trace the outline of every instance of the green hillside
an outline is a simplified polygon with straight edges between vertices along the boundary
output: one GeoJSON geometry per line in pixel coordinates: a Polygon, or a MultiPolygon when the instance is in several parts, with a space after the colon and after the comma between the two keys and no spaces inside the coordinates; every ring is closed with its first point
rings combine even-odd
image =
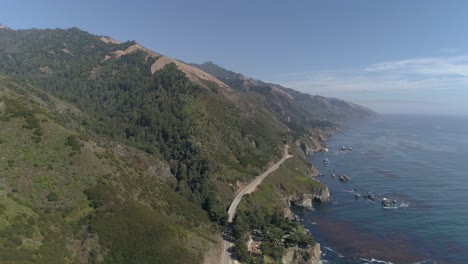
{"type": "Polygon", "coordinates": [[[280,155],[281,142],[287,131],[267,110],[255,107],[255,102],[242,95],[212,85],[208,88],[190,81],[174,64],[169,64],[152,75],[150,68],[155,60],[142,50],[117,58],[102,60],[112,51],[123,49],[135,43],[114,44],[103,42],[97,37],[76,29],[64,30],[36,30],[14,31],[4,30],[8,34],[0,34],[0,70],[17,78],[24,78],[34,83],[39,88],[71,103],[91,117],[81,120],[81,126],[92,133],[142,149],[167,161],[178,182],[176,189],[197,205],[208,209],[212,218],[222,221],[227,199],[234,190],[222,191],[238,181],[244,181],[264,169],[269,161],[280,155]],[[213,200],[220,205],[214,208],[206,203],[213,200]],[[222,199],[214,192],[229,196],[222,199]],[[49,73],[42,73],[44,68],[50,69],[49,73]]]}
{"type": "MultiPolygon", "coordinates": [[[[212,228],[206,212],[198,208],[171,189],[158,178],[151,175],[128,161],[128,157],[116,155],[113,149],[100,146],[87,137],[61,124],[60,118],[83,118],[84,115],[66,104],[48,96],[24,83],[19,83],[0,75],[0,234],[0,263],[93,263],[103,258],[106,263],[201,263],[205,249],[213,247],[217,239],[216,232],[212,228]]],[[[158,161],[162,167],[167,166],[162,161],[158,161]]]]}

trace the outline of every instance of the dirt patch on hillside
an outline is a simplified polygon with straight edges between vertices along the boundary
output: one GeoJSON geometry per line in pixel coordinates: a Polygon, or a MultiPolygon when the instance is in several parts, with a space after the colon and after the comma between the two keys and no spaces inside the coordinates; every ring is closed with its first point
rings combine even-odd
{"type": "Polygon", "coordinates": [[[41,67],[40,66],[39,71],[42,73],[49,76],[54,74],[54,72],[47,66],[43,67],[41,67]]]}
{"type": "Polygon", "coordinates": [[[118,58],[122,56],[134,53],[138,51],[142,51],[146,53],[147,55],[146,60],[150,57],[155,58],[162,56],[162,55],[152,51],[144,47],[139,44],[135,44],[130,46],[126,49],[124,50],[118,50],[114,51],[107,55],[105,57],[103,61],[105,61],[111,58],[118,58]]]}
{"type": "Polygon", "coordinates": [[[212,82],[217,84],[221,87],[229,89],[227,85],[211,75],[195,67],[185,64],[173,59],[168,57],[163,56],[158,58],[156,62],[151,66],[151,71],[153,74],[168,64],[173,63],[182,71],[185,73],[190,80],[200,84],[205,85],[202,81],[212,82]]]}
{"type": "Polygon", "coordinates": [[[61,49],[62,52],[66,54],[68,54],[72,56],[73,56],[73,54],[69,49],[65,48],[61,49]]]}
{"type": "Polygon", "coordinates": [[[226,84],[209,74],[195,67],[193,67],[169,57],[164,56],[156,52],[150,50],[137,43],[130,46],[124,50],[117,50],[112,52],[104,57],[103,62],[112,58],[118,58],[125,55],[131,54],[138,51],[142,51],[147,54],[146,61],[149,58],[156,58],[156,61],[152,64],[151,69],[151,73],[153,74],[168,64],[173,63],[182,71],[185,73],[190,80],[203,86],[207,88],[206,82],[210,82],[215,83],[219,86],[223,88],[230,89],[226,84]]]}
{"type": "Polygon", "coordinates": [[[100,36],[100,41],[104,42],[105,43],[119,44],[121,43],[116,40],[112,38],[106,36],[102,36],[101,38],[100,36]]]}
{"type": "Polygon", "coordinates": [[[221,240],[219,240],[215,247],[212,248],[206,253],[203,264],[219,264],[222,255],[223,249],[223,241],[221,240]]]}

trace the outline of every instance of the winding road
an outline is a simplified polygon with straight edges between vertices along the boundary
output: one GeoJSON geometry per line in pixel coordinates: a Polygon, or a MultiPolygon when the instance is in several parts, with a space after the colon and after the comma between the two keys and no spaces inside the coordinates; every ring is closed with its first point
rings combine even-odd
{"type": "MultiPolygon", "coordinates": [[[[257,187],[263,180],[265,178],[271,173],[279,168],[282,163],[293,156],[288,154],[288,150],[289,146],[285,145],[284,154],[281,160],[273,165],[260,175],[258,176],[250,183],[241,190],[234,199],[230,206],[228,210],[228,222],[232,224],[236,211],[237,207],[242,198],[245,194],[249,194],[255,191],[257,187]]],[[[229,251],[229,249],[233,247],[233,243],[229,241],[229,236],[225,234],[223,244],[223,250],[220,264],[230,264],[239,263],[233,259],[229,251]]]]}

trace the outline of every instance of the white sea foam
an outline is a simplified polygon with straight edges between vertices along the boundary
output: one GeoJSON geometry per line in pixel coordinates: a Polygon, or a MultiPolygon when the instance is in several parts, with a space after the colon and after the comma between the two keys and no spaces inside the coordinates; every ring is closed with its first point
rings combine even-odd
{"type": "Polygon", "coordinates": [[[401,202],[400,207],[405,208],[409,207],[409,203],[402,203],[401,202]]]}
{"type": "MultiPolygon", "coordinates": [[[[324,249],[329,251],[333,253],[333,255],[335,255],[340,258],[345,258],[345,256],[328,247],[324,246],[324,249]]],[[[326,252],[323,251],[322,256],[326,256],[326,252]]]]}
{"type": "Polygon", "coordinates": [[[405,208],[409,207],[409,203],[406,203],[402,202],[401,204],[393,206],[385,206],[382,208],[387,209],[392,209],[405,208]]]}
{"type": "Polygon", "coordinates": [[[324,246],[325,249],[332,252],[336,253],[334,250],[328,247],[324,246]]]}
{"type": "Polygon", "coordinates": [[[360,260],[365,261],[366,264],[377,263],[389,264],[393,264],[393,263],[389,261],[385,261],[376,259],[373,258],[369,260],[369,259],[364,258],[360,258],[360,260]]]}

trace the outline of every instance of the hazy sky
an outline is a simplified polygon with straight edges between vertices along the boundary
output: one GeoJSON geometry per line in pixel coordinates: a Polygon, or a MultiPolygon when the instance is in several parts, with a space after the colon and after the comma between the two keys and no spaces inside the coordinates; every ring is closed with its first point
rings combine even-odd
{"type": "Polygon", "coordinates": [[[38,28],[65,28],[75,26],[95,34],[109,35],[121,41],[135,40],[149,48],[172,57],[189,62],[212,61],[224,67],[249,76],[271,82],[275,82],[305,92],[337,97],[357,102],[381,112],[404,112],[419,113],[468,114],[468,1],[373,1],[296,0],[292,1],[228,0],[115,1],[103,0],[84,1],[52,0],[37,1],[1,0],[0,5],[0,23],[15,29],[38,28]]]}

